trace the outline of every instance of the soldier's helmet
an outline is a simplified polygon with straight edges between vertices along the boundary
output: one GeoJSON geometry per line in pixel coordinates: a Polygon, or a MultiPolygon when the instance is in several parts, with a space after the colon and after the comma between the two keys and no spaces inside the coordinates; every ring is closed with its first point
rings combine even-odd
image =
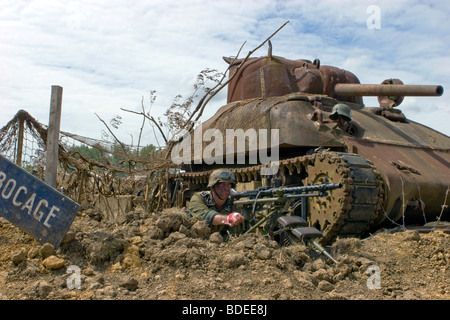
{"type": "Polygon", "coordinates": [[[341,103],[339,103],[334,106],[330,115],[329,116],[330,119],[333,120],[337,120],[339,115],[343,117],[345,120],[350,121],[351,121],[351,111],[350,107],[345,104],[341,103]]]}
{"type": "Polygon", "coordinates": [[[235,175],[231,172],[232,171],[222,169],[218,169],[213,171],[210,175],[209,179],[208,188],[215,185],[216,183],[221,182],[226,182],[231,183],[233,188],[235,187],[236,179],[235,175]]]}

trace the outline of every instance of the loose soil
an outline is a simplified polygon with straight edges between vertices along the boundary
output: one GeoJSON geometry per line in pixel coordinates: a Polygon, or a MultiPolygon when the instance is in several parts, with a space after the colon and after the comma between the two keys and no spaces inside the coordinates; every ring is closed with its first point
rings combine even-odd
{"type": "Polygon", "coordinates": [[[184,299],[211,300],[402,300],[418,299],[427,300],[450,300],[449,270],[450,254],[450,235],[440,231],[421,233],[414,231],[384,230],[365,239],[338,239],[327,249],[337,261],[337,265],[313,251],[311,247],[299,244],[282,248],[275,242],[253,234],[236,237],[225,243],[217,232],[212,234],[204,222],[188,218],[182,209],[173,209],[151,214],[139,208],[120,217],[113,223],[104,221],[100,212],[93,208],[83,208],[78,214],[60,247],[55,251],[51,245],[40,243],[4,219],[0,217],[0,300],[180,300],[184,299]]]}

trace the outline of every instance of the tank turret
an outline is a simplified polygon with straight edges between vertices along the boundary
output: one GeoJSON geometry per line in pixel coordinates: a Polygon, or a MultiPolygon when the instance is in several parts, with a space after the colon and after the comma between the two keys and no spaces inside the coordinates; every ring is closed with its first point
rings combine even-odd
{"type": "Polygon", "coordinates": [[[337,67],[324,65],[317,58],[312,61],[304,59],[296,60],[290,60],[272,55],[272,48],[269,40],[269,50],[267,56],[258,58],[249,58],[243,65],[244,59],[223,58],[230,66],[230,82],[228,86],[228,103],[253,98],[265,98],[273,96],[280,96],[295,92],[314,94],[324,94],[342,101],[363,104],[362,96],[377,96],[381,106],[390,107],[399,105],[403,100],[404,96],[441,96],[443,92],[443,87],[439,85],[404,85],[400,79],[386,79],[380,85],[366,84],[361,84],[357,76],[351,72],[337,67]]]}

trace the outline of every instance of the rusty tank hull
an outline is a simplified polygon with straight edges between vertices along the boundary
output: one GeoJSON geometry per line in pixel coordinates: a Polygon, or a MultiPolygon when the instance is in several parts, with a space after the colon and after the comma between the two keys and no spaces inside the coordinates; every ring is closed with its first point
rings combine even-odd
{"type": "MultiPolygon", "coordinates": [[[[177,204],[188,205],[189,196],[195,191],[205,189],[209,172],[216,167],[227,167],[234,171],[238,180],[237,189],[244,190],[276,182],[282,185],[304,185],[330,182],[343,184],[343,189],[331,191],[327,198],[311,198],[308,203],[308,224],[322,230],[325,242],[340,236],[362,236],[387,224],[423,224],[434,221],[449,220],[448,197],[450,181],[450,137],[419,123],[410,120],[397,108],[404,95],[440,96],[444,90],[441,86],[406,86],[398,79],[389,79],[379,85],[360,85],[358,78],[348,71],[333,67],[321,66],[317,59],[312,63],[306,60],[288,61],[270,56],[262,58],[256,58],[237,70],[230,69],[230,74],[234,79],[229,85],[228,104],[219,109],[215,115],[197,128],[197,138],[214,129],[225,137],[228,129],[241,130],[242,145],[227,149],[226,138],[221,146],[215,145],[215,153],[192,153],[192,162],[184,166],[186,172],[182,174],[182,186],[177,188],[177,204]],[[269,177],[261,175],[262,160],[259,156],[256,164],[253,155],[264,150],[267,154],[276,150],[278,154],[277,173],[269,177]],[[342,127],[327,119],[334,105],[344,102],[351,108],[351,121],[342,127]],[[261,145],[261,141],[245,135],[254,131],[259,132],[264,129],[271,133],[275,129],[278,133],[277,145],[261,145]],[[368,107],[361,102],[364,95],[379,96],[380,106],[368,107]]],[[[194,150],[211,149],[211,142],[207,138],[191,142],[194,150]]]]}

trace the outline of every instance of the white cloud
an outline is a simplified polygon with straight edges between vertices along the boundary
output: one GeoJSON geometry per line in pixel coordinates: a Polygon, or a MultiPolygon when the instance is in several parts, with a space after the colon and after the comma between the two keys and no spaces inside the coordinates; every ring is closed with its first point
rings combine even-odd
{"type": "MultiPolygon", "coordinates": [[[[159,117],[179,93],[186,97],[190,94],[198,72],[207,67],[224,71],[227,66],[221,57],[235,55],[242,44],[247,41],[241,56],[258,45],[286,21],[291,21],[272,39],[273,54],[292,59],[320,59],[323,65],[332,65],[352,71],[364,83],[379,83],[387,78],[398,77],[408,84],[442,84],[446,90],[440,98],[416,98],[426,100],[432,112],[416,106],[414,98],[406,98],[403,107],[406,115],[426,120],[428,125],[450,136],[450,130],[444,120],[448,115],[449,106],[447,93],[450,82],[449,31],[450,6],[447,1],[432,1],[424,3],[417,1],[271,1],[220,1],[124,1],[0,1],[0,96],[0,126],[6,124],[19,109],[25,109],[42,123],[47,123],[51,85],[60,85],[64,88],[63,101],[62,130],[100,139],[102,127],[94,113],[107,120],[120,113],[128,121],[121,126],[125,142],[130,142],[129,134],[138,135],[141,118],[121,112],[120,107],[140,110],[142,96],[148,100],[150,90],[157,90],[157,100],[151,111],[159,117]],[[368,5],[379,5],[381,12],[381,30],[369,30],[366,25],[368,5]]],[[[210,116],[226,101],[224,91],[212,101],[204,117],[210,116]]],[[[266,46],[256,52],[255,56],[266,55],[266,46]]],[[[152,131],[146,136],[152,140],[152,131]]]]}

